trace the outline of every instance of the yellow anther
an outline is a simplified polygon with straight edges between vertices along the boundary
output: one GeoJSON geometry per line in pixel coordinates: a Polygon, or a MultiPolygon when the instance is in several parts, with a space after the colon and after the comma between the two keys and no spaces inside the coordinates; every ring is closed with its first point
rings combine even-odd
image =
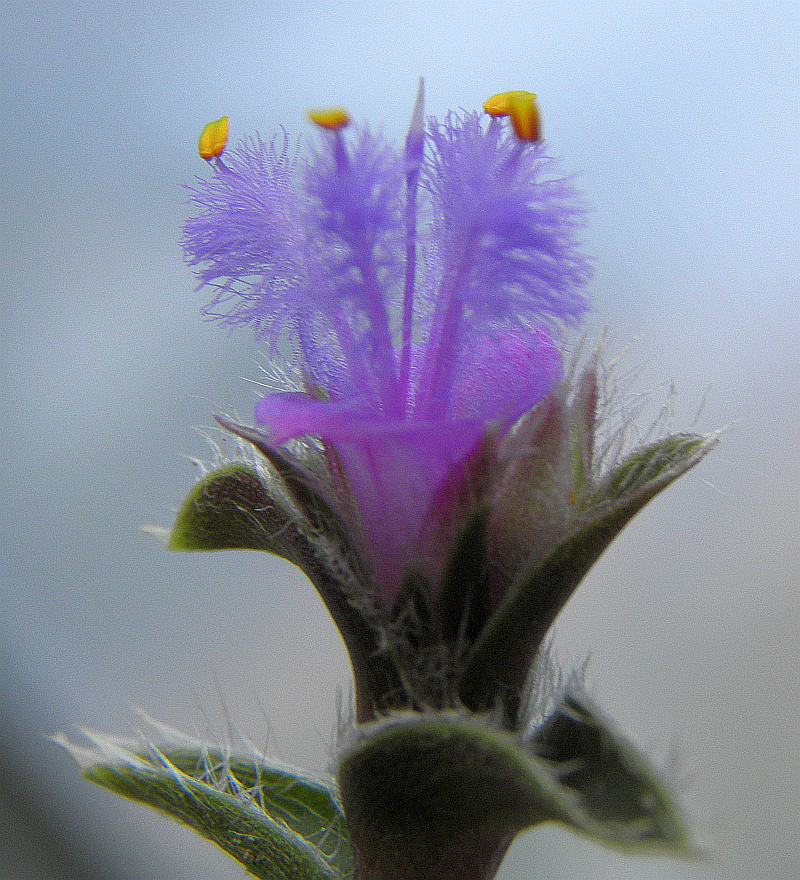
{"type": "Polygon", "coordinates": [[[350,121],[350,116],[344,108],[340,107],[332,107],[332,108],[310,111],[307,114],[310,121],[316,125],[324,129],[334,131],[338,130],[348,125],[350,121]]]}
{"type": "Polygon", "coordinates": [[[536,94],[525,91],[510,91],[494,95],[485,101],[483,108],[486,113],[493,117],[502,117],[511,115],[511,107],[512,101],[517,100],[524,99],[535,102],[536,94]]]}
{"type": "Polygon", "coordinates": [[[213,158],[218,158],[224,150],[228,139],[229,121],[229,117],[223,116],[218,119],[208,123],[203,129],[198,142],[198,150],[200,155],[204,160],[209,161],[213,158]]]}
{"type": "Polygon", "coordinates": [[[510,116],[515,133],[520,140],[527,141],[537,141],[541,139],[541,122],[535,94],[527,91],[511,91],[494,95],[487,100],[483,106],[484,112],[493,117],[501,117],[510,116]]]}
{"type": "Polygon", "coordinates": [[[541,140],[541,119],[534,95],[527,93],[513,93],[510,102],[510,115],[515,134],[521,141],[534,142],[541,140]]]}

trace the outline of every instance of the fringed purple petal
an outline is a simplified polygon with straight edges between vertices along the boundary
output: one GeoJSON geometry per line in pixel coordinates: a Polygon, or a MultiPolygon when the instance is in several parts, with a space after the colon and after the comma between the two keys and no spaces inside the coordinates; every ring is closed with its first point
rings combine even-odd
{"type": "Polygon", "coordinates": [[[433,196],[435,246],[440,255],[444,274],[440,285],[454,284],[453,293],[465,301],[480,317],[523,317],[536,323],[547,321],[573,321],[585,312],[588,305],[582,289],[589,275],[588,261],[579,251],[576,232],[583,224],[584,210],[570,182],[556,176],[555,164],[541,144],[522,144],[496,120],[483,125],[479,114],[450,114],[442,122],[432,119],[428,128],[433,150],[425,167],[424,184],[433,196]]]}
{"type": "Polygon", "coordinates": [[[310,199],[305,221],[309,228],[309,247],[313,249],[316,261],[325,268],[327,282],[338,302],[329,303],[331,309],[341,309],[340,337],[348,333],[353,338],[347,345],[349,360],[359,363],[353,378],[361,386],[358,391],[385,411],[397,411],[396,360],[390,328],[391,312],[400,290],[403,269],[401,260],[403,227],[401,202],[405,162],[400,153],[366,128],[356,133],[353,143],[345,142],[340,132],[326,135],[327,143],[312,156],[305,171],[305,187],[310,199]]]}
{"type": "Polygon", "coordinates": [[[207,314],[231,325],[250,324],[261,335],[274,339],[286,323],[295,324],[298,313],[314,307],[305,267],[304,238],[301,224],[302,200],[294,186],[294,154],[286,135],[267,144],[259,138],[243,141],[225,154],[225,163],[217,165],[208,179],[201,179],[189,189],[191,205],[201,211],[186,221],[183,232],[183,246],[188,264],[196,268],[200,284],[215,291],[214,298],[206,309],[207,314]]]}
{"type": "Polygon", "coordinates": [[[475,418],[485,423],[495,421],[506,428],[542,400],[555,386],[561,376],[561,354],[550,336],[543,331],[526,332],[516,329],[502,333],[498,331],[483,339],[479,345],[463,346],[459,354],[450,391],[450,414],[453,419],[475,418]]]}

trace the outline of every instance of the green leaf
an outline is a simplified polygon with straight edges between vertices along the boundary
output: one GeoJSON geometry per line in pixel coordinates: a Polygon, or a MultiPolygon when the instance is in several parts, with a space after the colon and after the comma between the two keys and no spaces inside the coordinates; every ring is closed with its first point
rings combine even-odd
{"type": "Polygon", "coordinates": [[[472,643],[486,622],[489,608],[488,583],[487,530],[488,508],[482,507],[470,516],[458,537],[444,573],[439,604],[444,637],[450,642],[459,646],[472,643]]]}
{"type": "Polygon", "coordinates": [[[601,504],[615,501],[638,502],[637,510],[664,488],[700,461],[717,443],[717,439],[693,434],[676,434],[638,449],[628,456],[603,479],[592,494],[592,503],[601,504]]]}
{"type": "Polygon", "coordinates": [[[321,536],[338,544],[357,574],[363,578],[363,564],[355,552],[353,536],[349,534],[332,498],[328,497],[328,493],[321,481],[285,451],[269,443],[264,434],[258,430],[224,419],[217,417],[218,425],[254,446],[267,460],[279,478],[288,496],[300,512],[310,528],[321,536]]]}
{"type": "MultiPolygon", "coordinates": [[[[385,648],[386,640],[358,554],[347,537],[345,528],[327,502],[310,483],[311,478],[283,452],[271,450],[260,437],[259,452],[270,452],[269,464],[279,468],[273,477],[281,486],[270,486],[269,479],[250,466],[238,463],[225,466],[208,474],[190,492],[180,509],[168,543],[170,549],[180,551],[257,550],[280,556],[301,568],[315,586],[345,641],[358,682],[359,718],[370,718],[375,706],[383,705],[385,695],[401,692],[399,679],[385,648]],[[303,502],[303,510],[292,511],[282,496],[287,492],[287,481],[291,487],[290,502],[303,502]]],[[[226,422],[220,423],[255,444],[258,433],[226,422]]]]}
{"type": "Polygon", "coordinates": [[[601,843],[631,851],[692,854],[681,818],[654,777],[634,752],[614,741],[615,751],[603,740],[607,753],[616,759],[604,779],[596,768],[594,788],[576,789],[582,755],[569,762],[541,757],[511,734],[465,715],[403,715],[369,726],[363,738],[345,755],[339,770],[340,788],[354,844],[375,875],[399,878],[437,878],[481,876],[480,871],[467,871],[464,865],[488,865],[501,854],[511,838],[523,829],[555,821],[601,843]],[[610,799],[604,808],[602,794],[627,798],[623,807],[610,799]],[[638,811],[631,804],[633,796],[642,799],[638,811]],[[466,853],[467,857],[453,865],[453,856],[466,853]]]}
{"type": "Polygon", "coordinates": [[[557,796],[553,779],[547,772],[536,774],[536,762],[505,733],[493,729],[468,716],[405,713],[359,728],[363,736],[343,758],[338,771],[338,782],[353,842],[367,877],[412,880],[466,880],[493,875],[489,868],[499,859],[512,836],[522,828],[543,821],[555,811],[557,796]]]}
{"type": "Polygon", "coordinates": [[[224,759],[222,755],[181,748],[172,756],[152,748],[145,754],[118,740],[87,732],[96,748],[82,748],[57,737],[82,764],[87,779],[122,796],[151,807],[187,825],[241,863],[249,874],[263,880],[334,880],[350,876],[352,861],[343,821],[331,793],[301,775],[270,767],[256,759],[224,759]]]}
{"type": "Polygon", "coordinates": [[[651,499],[698,462],[716,445],[716,440],[694,435],[678,435],[639,450],[621,463],[594,491],[591,509],[584,513],[577,526],[543,558],[530,558],[510,588],[507,597],[491,618],[473,648],[460,687],[461,698],[473,712],[494,708],[499,702],[503,705],[508,726],[517,726],[520,699],[531,664],[555,618],[594,563],[629,521],[651,499]]]}
{"type": "MultiPolygon", "coordinates": [[[[533,753],[551,763],[562,786],[574,793],[582,814],[593,822],[595,827],[588,832],[602,842],[634,851],[661,850],[685,856],[695,855],[684,820],[671,795],[641,753],[615,732],[610,725],[585,697],[568,694],[557,709],[534,734],[529,744],[533,753]]],[[[577,831],[586,830],[575,825],[577,831]]]]}
{"type": "Polygon", "coordinates": [[[294,770],[269,763],[259,755],[231,755],[218,751],[190,747],[170,748],[163,751],[167,760],[183,773],[216,786],[223,784],[232,791],[246,792],[272,819],[283,822],[287,827],[317,848],[325,860],[343,876],[349,876],[353,869],[353,857],[346,822],[332,786],[294,770]]]}
{"type": "Polygon", "coordinates": [[[209,551],[239,549],[267,551],[297,563],[307,551],[306,544],[290,514],[278,504],[268,492],[261,476],[251,467],[241,464],[231,464],[210,473],[196,484],[181,506],[168,542],[169,549],[177,551],[209,551]]]}
{"type": "Polygon", "coordinates": [[[362,737],[341,761],[338,780],[354,838],[357,829],[375,836],[417,834],[437,837],[461,832],[470,826],[491,832],[509,833],[545,820],[557,812],[558,793],[553,774],[547,772],[545,763],[532,758],[509,733],[494,728],[477,717],[452,713],[430,714],[400,713],[361,728],[362,737]]]}

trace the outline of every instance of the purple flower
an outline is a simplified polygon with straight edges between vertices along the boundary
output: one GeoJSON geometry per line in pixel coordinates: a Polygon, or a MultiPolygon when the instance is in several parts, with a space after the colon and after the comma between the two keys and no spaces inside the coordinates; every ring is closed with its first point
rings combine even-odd
{"type": "Polygon", "coordinates": [[[360,540],[379,598],[391,608],[409,571],[422,571],[435,594],[450,547],[429,539],[452,525],[455,501],[489,431],[501,435],[549,393],[561,376],[560,333],[585,313],[588,267],[575,239],[584,214],[571,184],[559,176],[541,141],[522,139],[496,114],[491,120],[476,113],[453,113],[424,122],[421,87],[408,136],[400,150],[366,127],[347,128],[347,116],[340,110],[311,116],[324,131],[313,152],[301,161],[285,134],[268,143],[258,139],[245,141],[212,162],[212,174],[190,189],[192,203],[200,211],[184,225],[186,259],[215,295],[206,312],[228,325],[251,324],[275,358],[290,352],[304,391],[269,394],[258,403],[254,416],[272,445],[308,435],[318,437],[340,465],[346,485],[337,498],[343,511],[355,507],[360,540]]]}

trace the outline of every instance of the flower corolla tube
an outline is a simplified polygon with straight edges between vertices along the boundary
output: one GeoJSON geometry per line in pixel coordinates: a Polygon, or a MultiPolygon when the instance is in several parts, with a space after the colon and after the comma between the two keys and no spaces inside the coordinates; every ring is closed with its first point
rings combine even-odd
{"type": "Polygon", "coordinates": [[[408,133],[400,149],[366,126],[355,126],[341,107],[308,113],[320,135],[309,154],[301,159],[287,136],[242,141],[222,155],[217,122],[215,149],[205,151],[212,173],[189,190],[197,213],[185,223],[183,243],[187,260],[214,296],[206,312],[228,326],[251,325],[273,357],[290,358],[299,382],[296,388],[268,394],[256,404],[255,419],[265,441],[277,446],[295,438],[312,437],[322,442],[336,480],[338,512],[351,523],[381,604],[391,609],[410,570],[422,571],[435,594],[449,549],[436,541],[449,516],[448,498],[489,434],[498,438],[551,391],[561,378],[563,331],[584,316],[589,268],[577,241],[585,210],[571,183],[561,175],[541,138],[534,94],[516,91],[487,100],[486,113],[450,112],[442,119],[425,117],[421,82],[408,133]]]}

